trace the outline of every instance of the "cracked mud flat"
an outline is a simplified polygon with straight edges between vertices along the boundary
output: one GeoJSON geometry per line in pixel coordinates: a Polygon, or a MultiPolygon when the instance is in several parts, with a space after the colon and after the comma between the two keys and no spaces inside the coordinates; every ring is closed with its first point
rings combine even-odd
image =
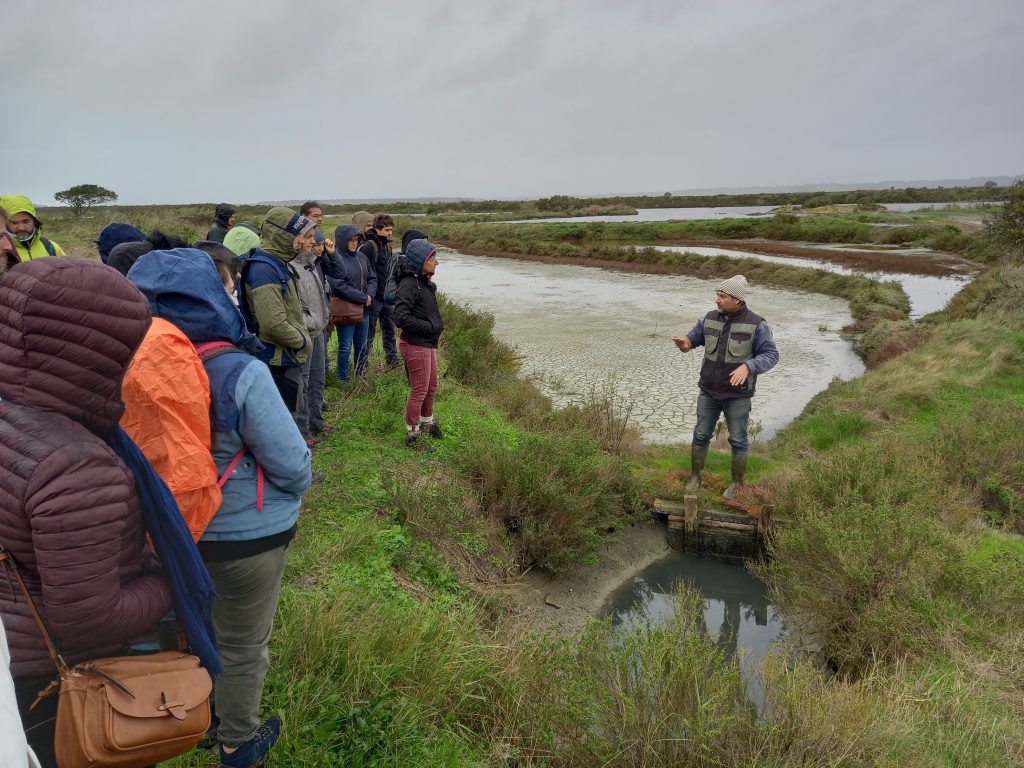
{"type": "MultiPolygon", "coordinates": [[[[648,442],[688,442],[694,425],[701,352],[679,353],[670,338],[688,331],[698,318],[714,308],[715,281],[687,276],[620,272],[591,267],[465,255],[449,249],[440,250],[436,284],[451,299],[494,314],[496,336],[514,345],[525,358],[523,372],[540,378],[546,392],[562,405],[584,401],[593,390],[600,394],[612,385],[620,405],[648,442]]],[[[761,438],[765,440],[798,416],[808,401],[836,376],[849,380],[863,374],[864,365],[838,331],[852,320],[845,300],[796,290],[753,286],[749,306],[769,321],[782,357],[779,366],[758,380],[751,421],[762,426],[761,438]]]]}

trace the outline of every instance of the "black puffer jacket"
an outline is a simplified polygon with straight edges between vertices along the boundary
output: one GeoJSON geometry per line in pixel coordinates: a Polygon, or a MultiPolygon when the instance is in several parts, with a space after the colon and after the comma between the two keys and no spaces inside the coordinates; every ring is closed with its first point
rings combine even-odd
{"type": "Polygon", "coordinates": [[[391,241],[379,235],[371,228],[365,235],[366,241],[360,248],[370,261],[374,268],[377,276],[376,291],[374,295],[374,301],[383,301],[386,284],[388,277],[388,270],[391,263],[392,255],[391,241]]]}
{"type": "Polygon", "coordinates": [[[436,348],[443,330],[443,322],[436,297],[436,286],[427,275],[416,273],[408,264],[404,256],[399,259],[398,287],[393,316],[395,324],[401,329],[401,339],[412,345],[436,348]]]}
{"type": "Polygon", "coordinates": [[[212,241],[223,243],[225,237],[230,228],[229,220],[231,216],[235,214],[236,210],[232,205],[222,203],[217,206],[215,210],[215,222],[208,231],[206,239],[212,241]]]}

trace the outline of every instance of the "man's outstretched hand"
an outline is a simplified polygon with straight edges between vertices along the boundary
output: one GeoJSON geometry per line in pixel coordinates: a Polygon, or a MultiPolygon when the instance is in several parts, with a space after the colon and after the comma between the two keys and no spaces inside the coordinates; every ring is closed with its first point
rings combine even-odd
{"type": "Polygon", "coordinates": [[[679,350],[685,353],[690,351],[693,347],[692,343],[688,336],[675,336],[671,338],[679,350]]]}

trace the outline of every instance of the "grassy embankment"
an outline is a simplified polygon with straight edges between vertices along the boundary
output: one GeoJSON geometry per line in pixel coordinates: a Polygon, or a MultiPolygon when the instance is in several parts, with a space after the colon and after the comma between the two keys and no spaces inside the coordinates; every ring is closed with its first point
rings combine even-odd
{"type": "MultiPolygon", "coordinates": [[[[781,606],[812,621],[824,634],[826,654],[838,675],[828,680],[808,663],[767,662],[770,717],[758,721],[742,702],[736,670],[698,631],[691,594],[673,624],[611,644],[606,625],[596,624],[577,642],[532,638],[507,620],[493,586],[535,561],[557,569],[588,558],[603,531],[629,518],[643,489],[625,463],[647,461],[630,451],[621,427],[600,406],[554,414],[532,388],[514,379],[514,354],[491,340],[486,318],[448,307],[438,412],[448,436],[429,457],[400,446],[404,383],[398,374],[375,371],[366,384],[330,393],[338,404],[329,418],[340,428],[314,459],[329,479],[310,494],[291,558],[274,637],[266,707],[286,715],[286,737],[276,752],[274,765],[921,765],[1006,765],[1024,762],[1023,545],[1008,529],[1021,527],[1023,483],[1017,436],[1024,425],[1024,278],[1018,265],[989,268],[944,314],[916,324],[914,342],[856,382],[832,385],[767,451],[776,472],[766,480],[788,522],[771,546],[774,558],[766,568],[781,606]]],[[[180,759],[182,765],[209,764],[208,755],[180,759]]]]}

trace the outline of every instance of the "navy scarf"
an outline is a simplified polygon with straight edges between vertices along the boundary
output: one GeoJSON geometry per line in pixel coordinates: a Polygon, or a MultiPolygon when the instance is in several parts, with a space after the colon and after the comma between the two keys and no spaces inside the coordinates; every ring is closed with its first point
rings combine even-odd
{"type": "Polygon", "coordinates": [[[135,443],[119,425],[106,439],[108,444],[133,473],[145,523],[172,590],[176,617],[183,629],[191,649],[212,676],[219,675],[223,669],[218,652],[210,611],[216,596],[215,588],[172,493],[135,443]]]}

